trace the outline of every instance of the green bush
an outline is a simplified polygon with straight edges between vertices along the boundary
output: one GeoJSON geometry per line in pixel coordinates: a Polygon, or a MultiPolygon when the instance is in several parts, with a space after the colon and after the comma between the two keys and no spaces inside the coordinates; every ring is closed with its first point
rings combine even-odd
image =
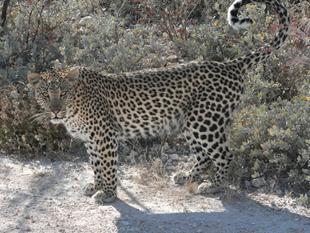
{"type": "Polygon", "coordinates": [[[231,144],[236,156],[236,165],[239,169],[234,171],[237,176],[244,181],[254,180],[257,178],[264,178],[266,187],[270,190],[274,191],[278,189],[285,190],[294,190],[301,193],[309,192],[310,188],[310,165],[309,161],[310,151],[310,123],[309,119],[310,113],[310,102],[303,100],[285,101],[280,100],[268,106],[264,104],[258,107],[254,106],[246,107],[242,109],[235,119],[231,134],[231,144]]]}

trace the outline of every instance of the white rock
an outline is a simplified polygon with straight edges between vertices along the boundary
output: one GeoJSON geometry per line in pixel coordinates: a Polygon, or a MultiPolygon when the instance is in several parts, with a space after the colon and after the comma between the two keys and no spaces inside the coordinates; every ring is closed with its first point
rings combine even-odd
{"type": "Polygon", "coordinates": [[[169,157],[169,159],[174,160],[179,160],[179,155],[177,154],[170,154],[169,157]]]}
{"type": "Polygon", "coordinates": [[[92,21],[92,17],[91,16],[87,16],[82,18],[81,18],[79,22],[79,25],[83,25],[84,26],[92,21]]]}

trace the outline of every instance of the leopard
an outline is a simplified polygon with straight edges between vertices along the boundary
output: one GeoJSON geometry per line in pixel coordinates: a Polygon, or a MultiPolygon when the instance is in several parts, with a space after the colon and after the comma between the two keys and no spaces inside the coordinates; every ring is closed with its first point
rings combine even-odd
{"type": "Polygon", "coordinates": [[[253,20],[249,18],[239,19],[238,14],[240,8],[251,3],[264,3],[276,12],[279,18],[279,28],[274,38],[271,42],[240,57],[221,62],[209,60],[195,61],[159,68],[113,74],[95,71],[86,67],[81,66],[28,74],[28,81],[34,92],[34,97],[43,110],[42,114],[53,124],[63,124],[70,135],[83,141],[90,161],[90,165],[93,171],[93,182],[87,184],[83,189],[85,195],[94,198],[97,203],[111,203],[117,199],[117,193],[118,147],[121,140],[130,140],[134,138],[149,138],[168,135],[172,132],[179,132],[183,134],[192,154],[195,155],[195,163],[185,178],[188,183],[194,182],[211,164],[214,169],[214,174],[211,178],[210,190],[222,186],[228,175],[228,170],[234,157],[229,147],[228,137],[233,114],[240,103],[245,86],[245,80],[248,72],[264,61],[283,45],[288,35],[290,21],[287,9],[279,0],[235,0],[229,7],[227,15],[228,24],[234,29],[239,30],[244,29],[253,24],[253,20]]]}

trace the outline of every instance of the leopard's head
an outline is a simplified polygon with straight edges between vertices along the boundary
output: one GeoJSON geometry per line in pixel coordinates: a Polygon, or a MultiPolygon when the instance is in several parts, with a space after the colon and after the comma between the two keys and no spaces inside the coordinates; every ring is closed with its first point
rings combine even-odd
{"type": "Polygon", "coordinates": [[[41,107],[44,111],[41,113],[36,115],[35,117],[43,119],[47,118],[50,119],[51,123],[56,124],[63,123],[63,121],[73,109],[74,99],[75,95],[74,86],[78,79],[79,75],[79,68],[74,68],[68,71],[60,70],[50,72],[38,73],[32,73],[28,74],[28,81],[33,89],[34,91],[36,100],[41,107]]]}

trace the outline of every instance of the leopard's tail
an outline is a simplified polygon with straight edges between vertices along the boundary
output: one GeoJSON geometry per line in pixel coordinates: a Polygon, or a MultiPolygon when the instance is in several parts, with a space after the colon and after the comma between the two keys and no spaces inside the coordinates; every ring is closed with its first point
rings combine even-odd
{"type": "Polygon", "coordinates": [[[250,18],[238,19],[238,12],[241,7],[250,3],[256,2],[263,3],[270,6],[275,10],[279,17],[279,30],[272,42],[258,49],[243,57],[233,60],[237,61],[238,65],[244,73],[248,69],[253,67],[257,64],[269,57],[271,53],[275,50],[279,49],[284,43],[287,37],[288,33],[290,20],[288,14],[287,9],[277,0],[235,0],[233,4],[229,7],[227,19],[230,26],[237,30],[246,28],[254,22],[250,18]]]}

